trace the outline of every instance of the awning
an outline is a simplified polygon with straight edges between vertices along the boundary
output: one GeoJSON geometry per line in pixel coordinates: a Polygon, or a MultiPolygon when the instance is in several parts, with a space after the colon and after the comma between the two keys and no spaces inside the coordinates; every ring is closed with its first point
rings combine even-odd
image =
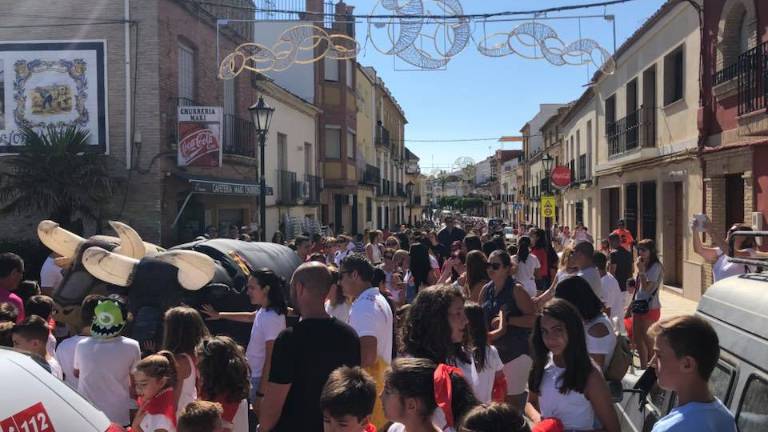
{"type": "MultiPolygon", "coordinates": [[[[175,227],[193,194],[206,194],[236,196],[259,197],[260,186],[258,182],[222,178],[207,176],[193,175],[179,172],[175,172],[174,175],[179,178],[188,182],[191,186],[192,190],[188,192],[186,197],[171,226],[175,227]]],[[[273,196],[273,188],[266,185],[266,196],[273,196]]]]}

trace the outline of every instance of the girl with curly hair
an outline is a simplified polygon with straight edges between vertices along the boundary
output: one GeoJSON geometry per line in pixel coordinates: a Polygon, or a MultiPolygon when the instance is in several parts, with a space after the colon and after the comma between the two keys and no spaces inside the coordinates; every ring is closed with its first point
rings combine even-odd
{"type": "Polygon", "coordinates": [[[197,348],[198,366],[200,374],[200,399],[208,401],[220,403],[223,408],[222,418],[225,424],[223,430],[229,432],[248,432],[248,398],[250,387],[248,377],[250,372],[247,360],[240,346],[231,338],[224,336],[216,336],[205,339],[197,348]]]}

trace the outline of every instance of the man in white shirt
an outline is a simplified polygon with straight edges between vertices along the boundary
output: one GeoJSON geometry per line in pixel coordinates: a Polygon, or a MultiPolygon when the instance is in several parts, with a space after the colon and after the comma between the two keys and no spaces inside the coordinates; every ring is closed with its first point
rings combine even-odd
{"type": "MultiPolygon", "coordinates": [[[[351,254],[346,257],[340,268],[341,284],[344,294],[348,298],[354,299],[350,309],[348,324],[355,330],[360,338],[361,352],[361,366],[367,370],[373,377],[377,384],[377,392],[383,390],[385,372],[392,360],[393,330],[393,314],[386,300],[380,292],[378,287],[373,287],[372,282],[374,267],[366,257],[360,254],[351,254]]],[[[371,421],[376,427],[381,427],[386,421],[380,399],[377,398],[371,421]]]]}
{"type": "Polygon", "coordinates": [[[617,279],[611,274],[606,271],[607,263],[607,256],[597,251],[594,255],[594,263],[601,277],[602,287],[604,298],[601,299],[607,308],[614,327],[622,329],[625,327],[620,323],[623,323],[625,299],[625,293],[621,291],[617,279]]]}
{"type": "Polygon", "coordinates": [[[574,247],[573,258],[574,262],[579,269],[577,275],[585,279],[590,285],[593,291],[601,300],[605,301],[602,288],[601,276],[594,264],[593,259],[595,251],[592,243],[585,241],[577,243],[574,247]]]}
{"type": "Polygon", "coordinates": [[[42,293],[48,296],[52,295],[54,290],[59,286],[63,277],[61,273],[61,267],[57,266],[55,259],[58,255],[54,252],[49,255],[48,256],[43,263],[43,267],[40,270],[40,289],[42,293]]]}
{"type": "Polygon", "coordinates": [[[90,327],[94,317],[94,309],[99,300],[103,298],[101,295],[89,295],[83,300],[80,312],[81,320],[83,325],[79,334],[65,339],[59,343],[55,351],[55,358],[61,366],[64,376],[64,381],[74,389],[78,389],[78,379],[75,375],[74,368],[74,362],[76,346],[82,340],[90,336],[90,327]]]}
{"type": "Polygon", "coordinates": [[[78,392],[93,403],[95,407],[104,412],[111,421],[123,426],[130,425],[130,411],[137,408],[130,393],[131,383],[130,373],[141,358],[139,343],[135,340],[121,336],[127,315],[127,309],[121,301],[110,297],[98,301],[94,311],[95,316],[91,328],[91,336],[79,341],[75,349],[74,364],[74,374],[78,379],[78,392]]]}
{"type": "Polygon", "coordinates": [[[46,259],[43,264],[40,273],[40,280],[41,292],[46,295],[51,296],[53,292],[58,286],[63,278],[62,273],[62,268],[55,264],[55,258],[59,256],[52,252],[46,259]]]}

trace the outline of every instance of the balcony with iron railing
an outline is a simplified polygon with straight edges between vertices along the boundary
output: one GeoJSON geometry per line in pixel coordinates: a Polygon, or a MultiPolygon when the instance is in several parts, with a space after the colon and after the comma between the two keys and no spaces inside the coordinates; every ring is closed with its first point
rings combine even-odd
{"type": "Polygon", "coordinates": [[[320,196],[322,189],[322,178],[318,176],[312,175],[305,175],[306,188],[308,189],[305,195],[305,204],[320,204],[320,196]]]}
{"type": "Polygon", "coordinates": [[[737,62],[738,94],[738,116],[760,110],[765,110],[767,106],[768,94],[768,42],[765,42],[741,54],[737,62]]]}
{"type": "Polygon", "coordinates": [[[655,146],[655,112],[653,107],[642,107],[639,109],[630,113],[625,117],[614,122],[606,124],[606,137],[608,144],[608,158],[618,157],[641,147],[651,147],[655,146]]]}
{"type": "Polygon", "coordinates": [[[277,182],[278,186],[277,191],[277,205],[293,205],[297,204],[299,196],[299,186],[297,182],[297,177],[295,172],[277,169],[276,171],[277,175],[277,182]]]}
{"type": "Polygon", "coordinates": [[[231,114],[225,114],[223,117],[224,124],[223,131],[223,146],[224,154],[230,154],[251,157],[255,157],[256,141],[256,135],[255,128],[252,121],[243,119],[231,114]]]}
{"type": "Polygon", "coordinates": [[[380,189],[378,191],[377,195],[380,196],[386,196],[390,195],[390,181],[386,180],[382,180],[380,189]]]}
{"type": "Polygon", "coordinates": [[[377,167],[366,163],[365,169],[362,171],[362,175],[360,177],[360,184],[366,185],[370,185],[375,186],[379,184],[381,180],[380,169],[377,167]]]}
{"type": "Polygon", "coordinates": [[[390,141],[390,132],[380,124],[376,125],[375,140],[375,145],[389,148],[391,146],[390,141]]]}
{"type": "Polygon", "coordinates": [[[407,197],[407,195],[403,184],[401,183],[397,183],[396,186],[396,195],[399,197],[407,197]]]}

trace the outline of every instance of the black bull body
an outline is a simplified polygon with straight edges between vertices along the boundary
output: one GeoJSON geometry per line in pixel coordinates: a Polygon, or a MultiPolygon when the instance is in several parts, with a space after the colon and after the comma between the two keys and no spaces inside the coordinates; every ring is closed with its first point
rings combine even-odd
{"type": "MultiPolygon", "coordinates": [[[[128,332],[130,336],[140,341],[151,340],[160,341],[163,315],[169,308],[184,304],[199,309],[201,305],[209,304],[219,311],[251,311],[256,308],[250,303],[246,290],[248,266],[252,269],[268,268],[289,282],[293,272],[301,263],[296,253],[286,246],[269,243],[257,243],[226,239],[205,240],[176,246],[170,250],[191,250],[205,254],[215,261],[215,272],[212,280],[199,290],[192,291],[182,288],[177,277],[177,267],[152,257],[141,258],[135,267],[129,286],[118,286],[103,282],[91,275],[82,264],[81,255],[88,247],[97,246],[112,252],[118,245],[103,238],[95,237],[88,240],[81,248],[54,294],[54,298],[59,307],[59,318],[75,327],[79,316],[79,305],[88,294],[119,294],[127,297],[129,310],[133,316],[128,332]]],[[[248,342],[251,325],[225,320],[205,321],[212,333],[230,335],[243,345],[248,342]]],[[[286,297],[288,288],[286,283],[286,297]]]]}

